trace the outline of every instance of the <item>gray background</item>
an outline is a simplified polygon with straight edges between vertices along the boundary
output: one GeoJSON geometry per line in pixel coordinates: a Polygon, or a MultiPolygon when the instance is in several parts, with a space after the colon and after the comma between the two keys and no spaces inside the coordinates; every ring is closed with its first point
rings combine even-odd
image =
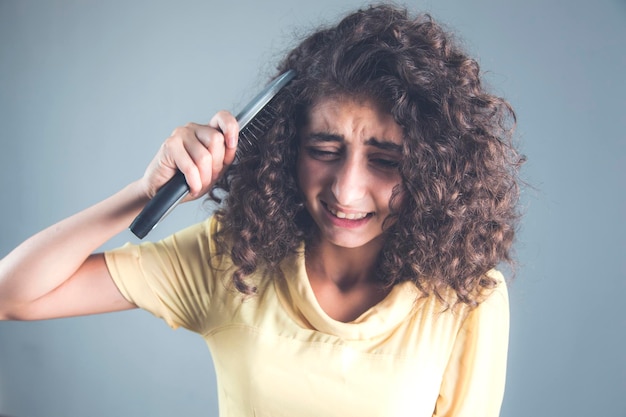
{"type": "MultiPolygon", "coordinates": [[[[626,72],[626,4],[623,0],[570,1],[434,0],[405,3],[413,9],[429,11],[459,33],[467,48],[478,57],[494,90],[506,96],[519,113],[519,138],[529,161],[523,175],[535,187],[523,193],[526,215],[518,243],[519,273],[511,288],[512,323],[508,378],[502,416],[626,416],[626,319],[620,304],[625,296],[626,72]]],[[[163,139],[178,125],[191,121],[204,122],[222,107],[236,111],[256,92],[295,37],[364,3],[357,1],[318,0],[306,2],[274,1],[0,1],[0,215],[0,256],[40,229],[111,194],[140,175],[163,139]]],[[[0,323],[0,411],[16,417],[153,416],[217,416],[214,374],[209,354],[201,338],[183,330],[174,331],[144,312],[137,311],[92,317],[29,323],[0,323]]],[[[200,204],[191,204],[178,209],[151,237],[159,238],[207,216],[200,204]]],[[[135,239],[126,231],[104,247],[109,248],[135,239]]]]}

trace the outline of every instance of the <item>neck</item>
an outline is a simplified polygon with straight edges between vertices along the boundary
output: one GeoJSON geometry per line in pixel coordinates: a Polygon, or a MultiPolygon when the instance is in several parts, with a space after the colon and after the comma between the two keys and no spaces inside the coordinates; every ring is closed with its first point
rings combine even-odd
{"type": "Polygon", "coordinates": [[[339,247],[327,241],[316,239],[307,246],[306,259],[307,269],[311,277],[334,283],[341,291],[348,291],[356,286],[364,284],[372,284],[377,282],[376,266],[382,246],[382,238],[373,241],[364,246],[356,248],[349,248],[339,247]]]}
{"type": "Polygon", "coordinates": [[[376,277],[376,263],[382,246],[381,242],[374,242],[359,248],[348,248],[338,247],[327,242],[316,240],[307,246],[305,260],[306,270],[311,287],[320,306],[328,316],[338,321],[347,322],[353,321],[370,308],[378,303],[390,292],[390,288],[385,286],[376,277]]]}

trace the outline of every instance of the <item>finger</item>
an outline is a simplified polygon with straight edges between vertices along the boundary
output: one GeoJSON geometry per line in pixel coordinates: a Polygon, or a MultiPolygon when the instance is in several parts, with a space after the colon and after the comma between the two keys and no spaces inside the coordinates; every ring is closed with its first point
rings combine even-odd
{"type": "Polygon", "coordinates": [[[178,156],[175,157],[175,161],[178,168],[184,175],[189,188],[190,194],[195,196],[202,192],[203,186],[202,176],[198,167],[193,160],[189,153],[185,152],[181,152],[178,156]]]}
{"type": "Polygon", "coordinates": [[[227,166],[231,164],[234,160],[238,143],[239,125],[235,117],[229,111],[220,111],[213,116],[208,125],[221,131],[224,136],[225,142],[224,165],[227,166]]]}
{"type": "Polygon", "coordinates": [[[225,148],[224,137],[222,133],[210,127],[201,125],[195,125],[195,136],[190,142],[186,143],[186,148],[198,168],[202,180],[203,188],[207,188],[211,183],[217,179],[223,168],[225,148]]]}
{"type": "Polygon", "coordinates": [[[190,189],[190,194],[197,194],[202,188],[202,176],[197,165],[185,144],[196,141],[193,126],[188,125],[178,128],[174,131],[171,137],[167,139],[163,145],[162,158],[163,164],[169,166],[173,165],[184,174],[187,183],[190,189]]]}

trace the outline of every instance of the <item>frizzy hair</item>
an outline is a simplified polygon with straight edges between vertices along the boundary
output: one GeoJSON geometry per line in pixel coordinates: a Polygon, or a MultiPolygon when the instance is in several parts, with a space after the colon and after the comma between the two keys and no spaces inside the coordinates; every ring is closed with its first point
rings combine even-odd
{"type": "MultiPolygon", "coordinates": [[[[279,73],[293,68],[298,75],[281,93],[275,105],[279,117],[268,133],[257,142],[258,150],[241,157],[239,163],[215,187],[228,192],[216,215],[224,228],[217,238],[223,250],[228,251],[237,269],[233,277],[234,285],[244,293],[254,292],[244,279],[261,266],[275,269],[280,261],[297,250],[310,235],[314,225],[304,206],[297,184],[298,131],[306,121],[307,113],[316,102],[328,96],[373,100],[389,112],[404,131],[403,157],[399,168],[402,180],[390,202],[391,214],[385,223],[386,240],[378,260],[378,277],[388,285],[410,280],[426,295],[433,293],[441,299],[450,287],[456,295],[456,302],[476,306],[481,290],[496,285],[485,273],[500,263],[512,261],[511,250],[518,222],[519,172],[523,159],[512,144],[515,113],[505,100],[489,93],[482,85],[479,65],[462,51],[453,38],[428,15],[410,16],[407,10],[388,5],[379,5],[359,10],[347,16],[336,26],[321,29],[304,39],[279,65],[279,73]]],[[[212,191],[212,200],[221,201],[212,191]]]]}

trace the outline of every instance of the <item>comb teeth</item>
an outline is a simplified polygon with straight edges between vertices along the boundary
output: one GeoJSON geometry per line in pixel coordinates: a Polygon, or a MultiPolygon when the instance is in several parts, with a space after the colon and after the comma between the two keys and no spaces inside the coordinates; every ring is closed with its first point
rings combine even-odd
{"type": "Polygon", "coordinates": [[[248,155],[253,152],[258,148],[258,141],[270,130],[277,118],[277,109],[273,107],[272,101],[270,101],[249,123],[240,130],[239,137],[237,156],[240,157],[244,155],[248,155]]]}

